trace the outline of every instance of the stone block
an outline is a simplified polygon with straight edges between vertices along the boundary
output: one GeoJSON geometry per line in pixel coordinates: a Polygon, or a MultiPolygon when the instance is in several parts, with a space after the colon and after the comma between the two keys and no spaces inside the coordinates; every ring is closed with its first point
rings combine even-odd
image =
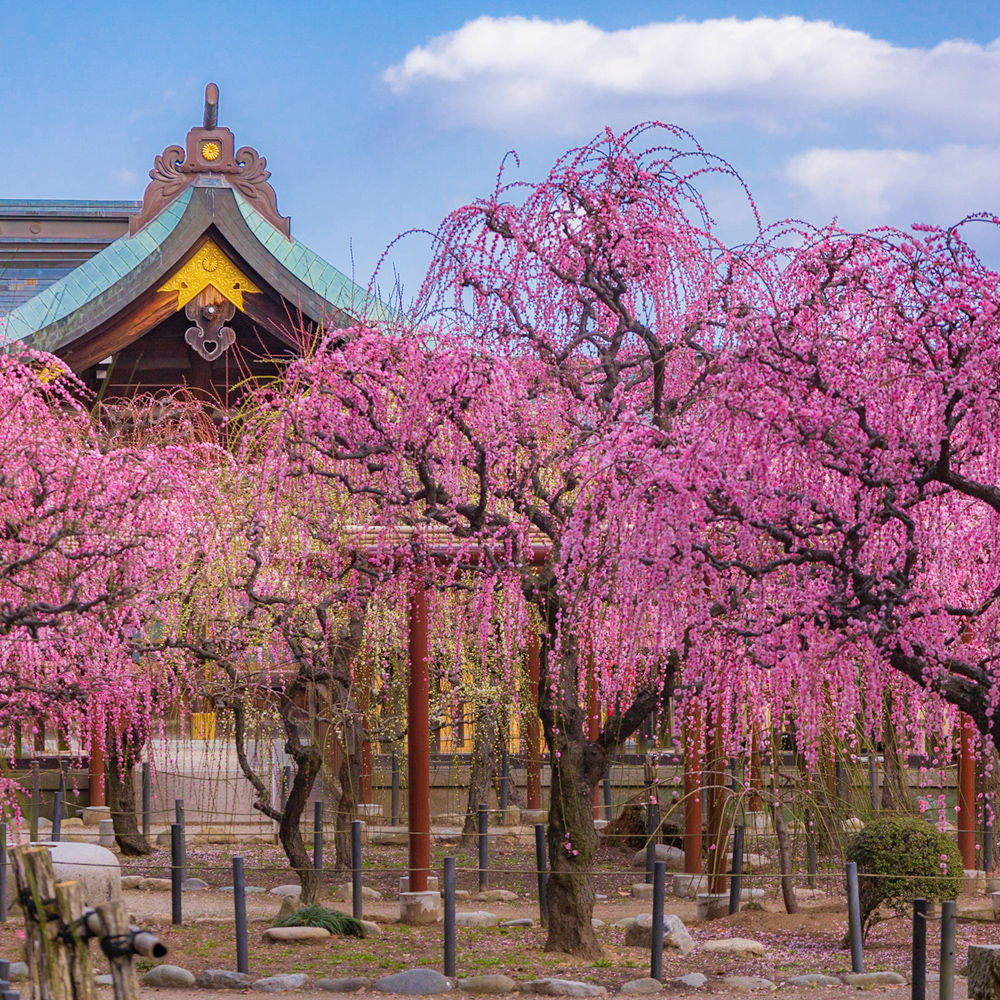
{"type": "Polygon", "coordinates": [[[654,886],[650,883],[636,883],[631,886],[631,899],[653,900],[654,886]]]}
{"type": "Polygon", "coordinates": [[[399,896],[400,908],[400,923],[411,925],[422,925],[440,923],[443,919],[443,902],[440,892],[435,890],[422,892],[401,892],[399,896]]]}
{"type": "MultiPolygon", "coordinates": [[[[439,891],[439,878],[435,875],[428,875],[427,880],[427,891],[439,891]]],[[[409,893],[409,876],[405,875],[400,878],[399,885],[399,893],[409,893]]]]}
{"type": "MultiPolygon", "coordinates": [[[[878,971],[865,973],[850,973],[842,976],[842,982],[846,985],[861,989],[869,989],[877,986],[900,985],[905,985],[906,979],[898,973],[890,971],[878,971]]],[[[973,996],[970,990],[969,997],[973,996]]]]}
{"type": "Polygon", "coordinates": [[[113,819],[101,819],[99,823],[99,836],[98,840],[100,847],[112,849],[116,844],[113,819]]]}
{"type": "Polygon", "coordinates": [[[728,954],[735,955],[739,957],[756,957],[763,956],[766,951],[765,946],[760,942],[750,939],[735,937],[731,938],[713,939],[703,942],[702,949],[705,953],[728,954]]]}
{"type": "Polygon", "coordinates": [[[984,945],[970,945],[968,951],[968,976],[967,987],[970,1000],[1000,1000],[1000,945],[988,944],[984,945]]]}
{"type": "Polygon", "coordinates": [[[729,893],[699,893],[696,897],[697,916],[698,920],[713,920],[729,915],[729,893]]]}
{"type": "Polygon", "coordinates": [[[84,826],[98,826],[101,820],[111,818],[111,813],[110,806],[89,806],[82,809],[81,816],[84,826]]]}
{"type": "Polygon", "coordinates": [[[694,898],[698,893],[707,890],[708,880],[707,876],[699,874],[685,874],[674,874],[672,882],[672,895],[681,898],[694,898]]]}
{"type": "Polygon", "coordinates": [[[264,930],[262,934],[262,939],[270,943],[299,942],[313,942],[330,938],[331,934],[326,928],[306,926],[293,926],[289,927],[271,927],[264,930]]]}

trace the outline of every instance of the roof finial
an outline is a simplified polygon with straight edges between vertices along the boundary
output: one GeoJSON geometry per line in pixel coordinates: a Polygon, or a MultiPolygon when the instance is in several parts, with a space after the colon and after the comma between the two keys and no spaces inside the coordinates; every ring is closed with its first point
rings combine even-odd
{"type": "Polygon", "coordinates": [[[218,86],[214,83],[210,83],[206,86],[205,95],[204,118],[204,123],[203,127],[207,130],[214,130],[217,126],[219,93],[218,86]]]}

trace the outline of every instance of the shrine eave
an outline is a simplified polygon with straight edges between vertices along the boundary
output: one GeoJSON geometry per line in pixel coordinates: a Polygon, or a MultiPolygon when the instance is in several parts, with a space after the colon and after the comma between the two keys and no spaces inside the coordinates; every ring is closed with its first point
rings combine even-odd
{"type": "Polygon", "coordinates": [[[220,235],[244,265],[253,270],[295,324],[295,316],[324,328],[343,328],[361,319],[376,320],[387,317],[387,307],[298,241],[288,237],[255,210],[241,194],[220,178],[205,176],[197,179],[133,235],[124,235],[0,320],[0,345],[12,349],[15,345],[60,354],[73,366],[74,344],[106,326],[142,297],[153,293],[170,273],[180,266],[206,237],[220,235]]]}

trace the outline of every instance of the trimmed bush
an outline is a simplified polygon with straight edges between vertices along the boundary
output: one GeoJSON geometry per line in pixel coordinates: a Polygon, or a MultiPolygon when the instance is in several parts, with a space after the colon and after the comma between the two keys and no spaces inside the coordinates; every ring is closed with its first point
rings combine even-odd
{"type": "Polygon", "coordinates": [[[336,910],[314,904],[296,910],[274,920],[273,927],[318,927],[326,929],[333,935],[365,937],[365,931],[361,922],[353,917],[336,910]]]}
{"type": "Polygon", "coordinates": [[[857,863],[861,914],[865,936],[879,918],[879,907],[884,906],[898,915],[910,913],[913,898],[956,899],[961,889],[964,872],[956,841],[916,816],[887,815],[874,818],[848,842],[846,859],[857,863]]]}

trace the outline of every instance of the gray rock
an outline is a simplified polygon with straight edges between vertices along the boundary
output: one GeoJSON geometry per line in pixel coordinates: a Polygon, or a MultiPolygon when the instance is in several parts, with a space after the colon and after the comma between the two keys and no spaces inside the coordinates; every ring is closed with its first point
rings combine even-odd
{"type": "Polygon", "coordinates": [[[606,927],[606,922],[598,918],[592,918],[592,927],[595,929],[600,929],[606,927]]]}
{"type": "Polygon", "coordinates": [[[611,926],[617,929],[623,929],[627,930],[630,925],[635,921],[636,917],[625,917],[627,918],[622,918],[612,923],[611,926]]]}
{"type": "Polygon", "coordinates": [[[167,878],[149,877],[142,877],[138,885],[139,889],[145,891],[157,891],[170,892],[172,887],[171,879],[167,878]]]}
{"type": "Polygon", "coordinates": [[[363,928],[365,938],[375,938],[383,936],[383,931],[380,925],[375,922],[362,919],[360,922],[363,928]]]}
{"type": "Polygon", "coordinates": [[[678,978],[677,982],[690,988],[699,989],[704,987],[707,983],[707,978],[703,973],[697,972],[686,974],[678,978]]]}
{"type": "MultiPolygon", "coordinates": [[[[267,892],[266,888],[253,886],[245,886],[244,891],[246,894],[261,893],[267,892]]],[[[235,887],[230,885],[221,887],[217,890],[220,892],[231,893],[235,892],[235,887]]]]}
{"type": "Polygon", "coordinates": [[[732,954],[742,957],[764,956],[766,949],[762,943],[749,939],[735,937],[722,939],[713,939],[703,942],[702,947],[705,952],[712,953],[732,954]]]}
{"type": "Polygon", "coordinates": [[[652,884],[642,883],[636,883],[631,886],[631,897],[635,899],[653,900],[654,887],[652,884]]]}
{"type": "Polygon", "coordinates": [[[197,878],[187,878],[182,884],[182,891],[187,892],[206,890],[210,888],[209,884],[204,880],[197,878]]]}
{"type": "Polygon", "coordinates": [[[451,992],[454,987],[450,980],[435,970],[427,969],[412,969],[381,977],[373,983],[373,989],[379,992],[407,995],[437,995],[451,992]]]}
{"type": "Polygon", "coordinates": [[[529,928],[534,927],[534,922],[532,918],[518,918],[501,922],[498,927],[505,928],[529,928]]]}
{"type": "Polygon", "coordinates": [[[136,875],[121,876],[121,888],[124,890],[135,890],[140,888],[140,884],[142,880],[142,876],[136,875]]]}
{"type": "Polygon", "coordinates": [[[250,976],[246,974],[227,970],[209,969],[202,972],[197,980],[196,986],[205,989],[232,989],[241,990],[250,987],[252,980],[250,976]]]}
{"type": "Polygon", "coordinates": [[[269,942],[306,942],[329,939],[331,935],[327,928],[307,926],[291,926],[287,927],[271,927],[263,930],[262,939],[269,942]]]}
{"type": "MultiPolygon", "coordinates": [[[[674,846],[662,844],[655,844],[655,860],[665,862],[667,871],[678,872],[684,872],[684,851],[674,846]]],[[[644,849],[637,852],[633,858],[632,867],[636,869],[644,870],[646,866],[646,851],[644,849]]]]}
{"type": "Polygon", "coordinates": [[[307,978],[305,974],[298,973],[273,976],[260,979],[252,983],[251,988],[256,991],[263,992],[283,992],[299,988],[305,984],[307,978]]]}
{"type": "Polygon", "coordinates": [[[457,981],[458,988],[466,992],[478,994],[508,994],[513,992],[517,986],[516,981],[505,975],[482,975],[473,977],[461,979],[457,981]]]}
{"type": "Polygon", "coordinates": [[[11,983],[18,982],[23,982],[27,981],[29,972],[28,965],[23,962],[11,962],[9,969],[9,980],[11,983]]]}
{"type": "Polygon", "coordinates": [[[312,984],[314,989],[338,993],[352,993],[370,987],[371,983],[369,979],[361,977],[346,977],[334,979],[319,979],[312,984]]]}
{"type": "Polygon", "coordinates": [[[479,892],[473,897],[474,901],[487,902],[519,902],[518,894],[509,890],[501,889],[492,889],[479,892]]]}
{"type": "Polygon", "coordinates": [[[288,897],[299,897],[301,894],[301,885],[295,884],[293,885],[290,884],[278,886],[270,890],[270,894],[277,896],[288,897]]]}
{"type": "Polygon", "coordinates": [[[1000,949],[999,945],[970,945],[968,952],[968,997],[983,1000],[1000,1000],[1000,949]]]}
{"type": "Polygon", "coordinates": [[[109,974],[103,974],[95,977],[94,980],[95,985],[102,986],[113,986],[114,982],[113,976],[109,974]]]}
{"type": "MultiPolygon", "coordinates": [[[[903,985],[907,982],[902,975],[889,971],[880,971],[865,973],[852,973],[843,975],[841,979],[844,984],[858,988],[865,989],[885,985],[903,985]]],[[[972,991],[970,978],[969,997],[976,996],[972,991]]],[[[1000,948],[1000,946],[990,946],[988,947],[1000,948]]],[[[970,946],[970,951],[974,946],[970,946]]]]}
{"type": "Polygon", "coordinates": [[[143,985],[157,987],[187,987],[195,985],[196,979],[193,973],[181,967],[165,964],[155,967],[145,974],[142,980],[143,985]]]}
{"type": "Polygon", "coordinates": [[[786,980],[786,985],[795,986],[836,986],[841,985],[840,978],[823,974],[806,974],[793,977],[786,980]]]}
{"type": "Polygon", "coordinates": [[[556,996],[587,997],[602,996],[608,995],[606,988],[586,983],[555,978],[546,978],[525,983],[520,986],[521,992],[532,992],[543,995],[556,996]]]}
{"type": "Polygon", "coordinates": [[[657,993],[663,991],[663,986],[660,981],[648,977],[627,982],[620,988],[619,993],[632,995],[641,994],[657,993]]]}
{"type": "Polygon", "coordinates": [[[725,978],[721,981],[731,989],[742,992],[773,991],[777,989],[776,984],[766,978],[753,976],[730,976],[725,978]]]}
{"type": "MultiPolygon", "coordinates": [[[[342,902],[349,902],[353,900],[353,886],[349,884],[338,886],[333,899],[342,902]]],[[[380,892],[367,886],[362,886],[362,900],[380,901],[383,898],[380,892]]]]}
{"type": "MultiPolygon", "coordinates": [[[[664,914],[664,926],[663,941],[664,947],[676,951],[683,957],[695,950],[695,943],[680,917],[673,914],[664,914]]],[[[626,929],[625,945],[629,947],[641,947],[647,950],[652,947],[652,914],[642,914],[633,919],[626,929]]]]}
{"type": "Polygon", "coordinates": [[[455,913],[456,927],[494,927],[498,925],[499,919],[496,915],[487,911],[470,911],[455,913]]]}

